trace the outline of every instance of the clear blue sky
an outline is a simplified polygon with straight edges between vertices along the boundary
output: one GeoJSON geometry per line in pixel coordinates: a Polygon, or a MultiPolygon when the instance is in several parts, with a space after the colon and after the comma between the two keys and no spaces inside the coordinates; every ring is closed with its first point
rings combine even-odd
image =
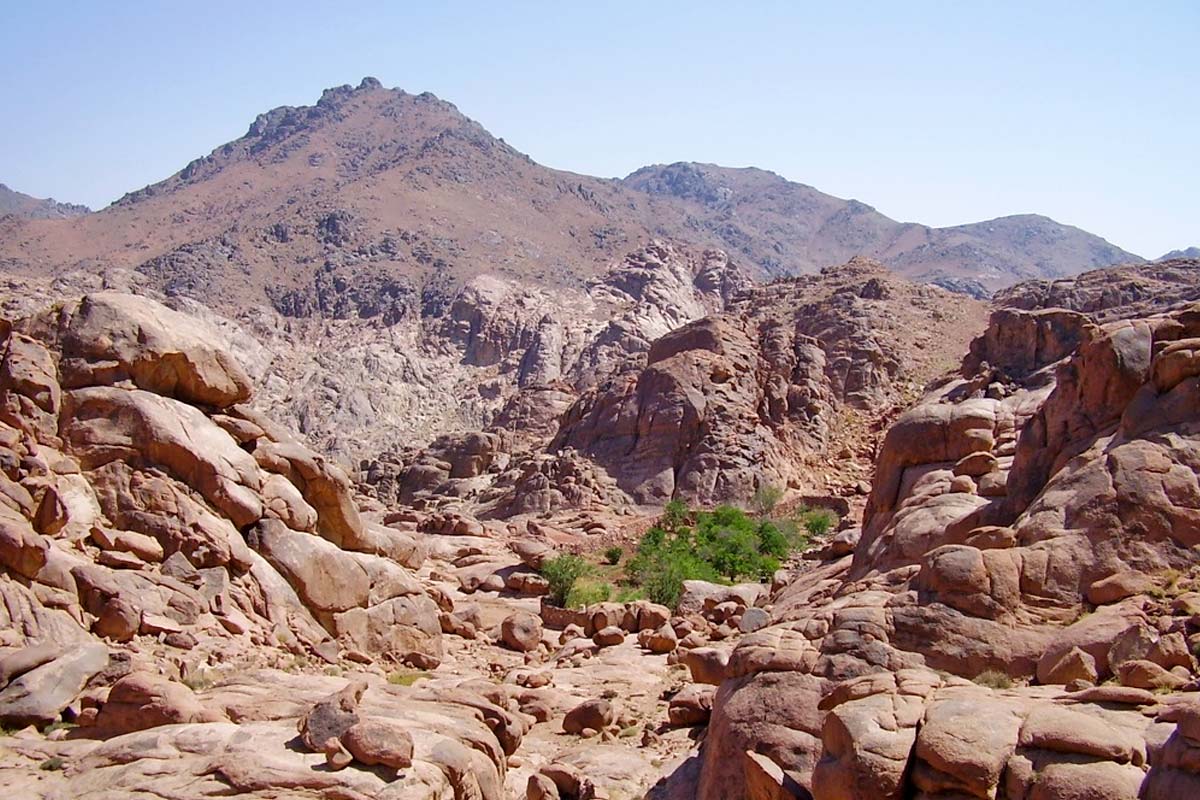
{"type": "Polygon", "coordinates": [[[412,92],[433,91],[542,164],[603,176],[621,176],[644,164],[685,160],[760,166],[840,196],[857,198],[898,219],[948,225],[1034,210],[1085,228],[1146,257],[1200,242],[1200,1],[1161,2],[663,3],[370,3],[97,2],[9,3],[0,15],[0,123],[0,181],[32,194],[102,206],[124,193],[172,174],[193,158],[241,135],[257,114],[280,104],[311,104],[324,88],[372,76],[412,92]]]}

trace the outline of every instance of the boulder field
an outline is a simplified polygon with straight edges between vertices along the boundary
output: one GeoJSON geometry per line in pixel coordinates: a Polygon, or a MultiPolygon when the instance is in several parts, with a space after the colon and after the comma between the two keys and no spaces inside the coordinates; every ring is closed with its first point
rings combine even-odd
{"type": "MultiPolygon", "coordinates": [[[[997,295],[989,321],[959,363],[881,425],[862,502],[763,585],[687,582],[674,610],[643,600],[558,609],[539,569],[560,552],[594,549],[592,533],[565,531],[528,511],[497,523],[425,493],[413,507],[387,501],[252,405],[253,382],[203,321],[141,297],[100,291],[0,325],[0,785],[23,797],[485,798],[773,800],[1176,798],[1200,794],[1200,306],[1200,262],[1178,261],[1021,285],[997,295]]],[[[810,419],[792,418],[791,389],[775,396],[785,404],[771,436],[831,457],[841,428],[819,426],[831,410],[902,404],[905,378],[933,364],[888,368],[889,346],[850,342],[855,354],[824,362],[810,419]]],[[[747,320],[766,319],[765,307],[695,321],[651,343],[648,367],[692,375],[706,405],[724,396],[696,376],[705,370],[741,387],[737,358],[758,359],[762,340],[746,338],[747,320]]],[[[860,263],[823,279],[857,320],[881,292],[905,292],[860,263]]],[[[577,452],[599,464],[611,457],[594,413],[560,406],[560,436],[579,435],[577,452]]],[[[460,481],[488,473],[489,433],[444,456],[460,481]]],[[[738,429],[724,407],[697,441],[732,453],[738,429]]],[[[624,521],[612,514],[605,539],[641,532],[653,512],[636,505],[624,521]]],[[[628,487],[668,487],[648,449],[628,487]]],[[[819,362],[810,344],[836,340],[803,333],[779,347],[819,362]]],[[[583,397],[586,408],[604,406],[608,383],[583,397]]]]}
{"type": "MultiPolygon", "coordinates": [[[[202,323],[143,297],[99,292],[20,320],[0,321],[0,720],[5,729],[69,727],[70,737],[17,739],[10,754],[32,751],[60,782],[45,796],[205,796],[231,792],[270,797],[287,790],[318,795],[337,785],[346,797],[373,796],[389,783],[367,771],[350,778],[314,773],[306,757],[287,749],[299,716],[340,680],[321,675],[368,663],[376,670],[363,722],[382,716],[415,741],[405,797],[442,797],[457,783],[483,785],[482,796],[496,797],[505,770],[504,749],[485,720],[504,718],[504,712],[466,691],[440,700],[380,682],[383,669],[437,667],[443,656],[439,597],[415,575],[425,556],[419,536],[360,515],[347,474],[249,406],[251,380],[202,323]]],[[[362,763],[389,763],[377,727],[366,726],[349,745],[362,763]]],[[[7,782],[32,791],[15,770],[7,782]]]]}

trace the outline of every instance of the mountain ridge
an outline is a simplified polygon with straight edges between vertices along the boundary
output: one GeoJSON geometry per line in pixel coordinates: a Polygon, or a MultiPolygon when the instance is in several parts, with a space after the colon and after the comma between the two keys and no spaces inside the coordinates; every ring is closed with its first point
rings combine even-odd
{"type": "Polygon", "coordinates": [[[14,271],[62,273],[65,269],[103,264],[139,270],[161,289],[210,299],[227,308],[258,300],[272,287],[298,291],[318,278],[319,269],[344,270],[349,262],[405,278],[419,294],[430,281],[452,287],[481,272],[495,272],[556,285],[574,285],[601,273],[624,254],[657,239],[730,252],[757,276],[806,273],[862,255],[879,259],[903,276],[983,294],[1021,279],[1065,275],[1085,269],[1142,260],[1090,234],[1037,217],[1010,217],[942,229],[892,220],[862,201],[840,199],[758,168],[726,168],[682,163],[645,167],[621,179],[600,178],[543,167],[431,92],[413,95],[370,79],[326,90],[313,106],[280,106],[257,116],[244,135],[194,160],[166,179],[129,193],[107,208],[76,221],[6,220],[0,227],[0,258],[14,271]]]}

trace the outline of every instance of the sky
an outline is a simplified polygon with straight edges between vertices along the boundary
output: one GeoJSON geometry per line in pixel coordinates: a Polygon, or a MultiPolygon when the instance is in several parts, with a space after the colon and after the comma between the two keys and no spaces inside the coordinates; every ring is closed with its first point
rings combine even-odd
{"type": "Polygon", "coordinates": [[[372,77],[411,92],[431,91],[544,165],[607,177],[622,176],[645,164],[690,161],[761,167],[838,196],[856,198],[899,220],[946,226],[1017,213],[1040,213],[1093,232],[1139,255],[1153,257],[1200,241],[1200,2],[824,2],[435,2],[161,2],[6,3],[0,18],[0,181],[26,193],[102,207],[125,193],[169,176],[194,159],[243,134],[256,115],[275,106],[313,104],[324,88],[372,77]]]}

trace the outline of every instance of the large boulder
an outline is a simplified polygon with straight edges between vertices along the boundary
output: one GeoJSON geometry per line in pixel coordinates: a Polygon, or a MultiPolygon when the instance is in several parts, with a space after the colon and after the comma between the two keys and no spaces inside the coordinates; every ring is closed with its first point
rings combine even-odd
{"type": "Polygon", "coordinates": [[[130,381],[141,389],[191,403],[224,408],[249,398],[252,382],[230,354],[217,344],[221,338],[212,328],[195,317],[171,310],[147,297],[101,291],[84,297],[77,305],[64,309],[64,327],[60,334],[62,380],[66,389],[130,381]]]}
{"type": "Polygon", "coordinates": [[[506,647],[519,652],[528,652],[536,650],[541,641],[542,631],[542,622],[539,617],[527,612],[517,612],[506,617],[501,624],[501,641],[506,647]]]}
{"type": "Polygon", "coordinates": [[[369,598],[371,585],[367,572],[353,557],[330,542],[313,534],[291,531],[279,520],[265,519],[253,530],[252,539],[261,553],[285,577],[308,607],[318,612],[340,612],[357,607],[365,607],[369,598]]]}
{"type": "Polygon", "coordinates": [[[7,726],[44,725],[55,721],[63,710],[74,701],[90,679],[106,667],[109,661],[108,649],[102,644],[90,643],[76,647],[49,661],[33,668],[18,677],[0,692],[0,722],[7,726]]]}
{"type": "Polygon", "coordinates": [[[253,523],[262,516],[263,508],[259,494],[262,478],[254,458],[240,448],[229,435],[195,407],[150,392],[109,387],[91,387],[68,392],[64,399],[61,430],[71,452],[78,456],[84,469],[94,469],[119,459],[129,464],[161,467],[195,490],[239,527],[253,523]]]}
{"type": "Polygon", "coordinates": [[[111,688],[106,699],[88,730],[89,735],[106,738],[160,726],[184,723],[221,721],[225,718],[218,712],[204,708],[189,687],[156,674],[144,672],[135,672],[118,680],[111,688]]]}

